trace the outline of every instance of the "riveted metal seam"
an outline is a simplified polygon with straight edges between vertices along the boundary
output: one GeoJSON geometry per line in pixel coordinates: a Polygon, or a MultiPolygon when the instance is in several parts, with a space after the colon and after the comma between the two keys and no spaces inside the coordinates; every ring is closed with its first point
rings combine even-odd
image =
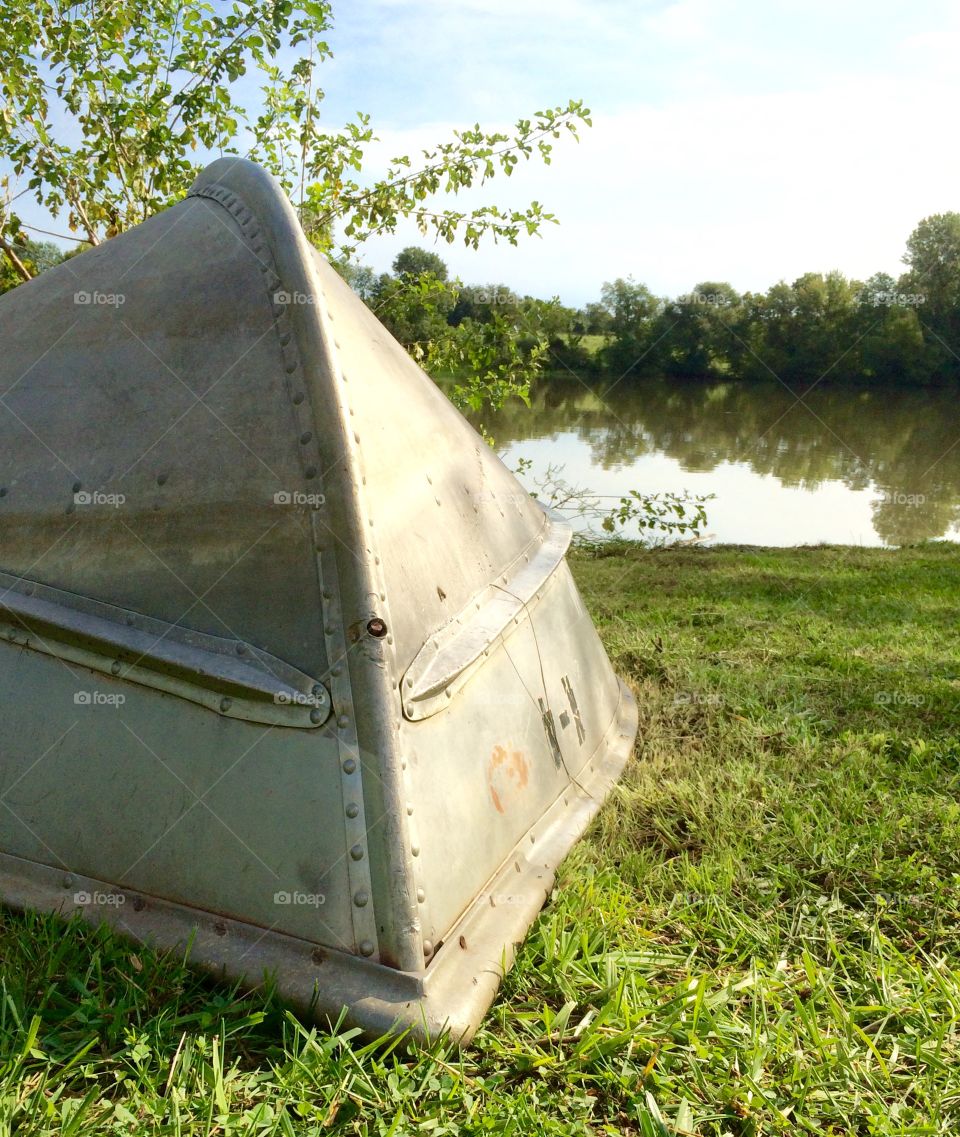
{"type": "Polygon", "coordinates": [[[300,441],[298,455],[305,484],[311,483],[324,501],[308,512],[322,612],[328,673],[326,679],[335,715],[346,715],[349,726],[336,726],[345,861],[350,895],[348,904],[356,953],[371,956],[379,954],[375,905],[355,903],[355,897],[372,893],[359,745],[355,728],[352,687],[346,659],[348,648],[343,621],[335,552],[322,537],[331,528],[325,521],[327,507],[322,482],[315,474],[322,466],[314,409],[307,398],[299,351],[288,300],[277,299],[282,283],[269,241],[265,240],[252,212],[235,192],[217,184],[196,188],[190,196],[208,198],[227,210],[239,226],[260,266],[269,300],[283,365],[285,384],[300,441]],[[359,848],[363,855],[355,859],[349,850],[359,848]]]}
{"type": "Polygon", "coordinates": [[[344,622],[351,647],[347,655],[362,768],[374,905],[376,909],[380,960],[398,969],[418,971],[423,969],[422,936],[403,807],[406,796],[401,775],[397,677],[389,673],[383,647],[387,639],[356,633],[379,612],[380,592],[371,571],[376,561],[357,460],[359,439],[344,401],[344,387],[349,377],[340,372],[329,322],[316,307],[327,269],[307,241],[290,204],[269,176],[250,164],[224,158],[214,163],[195,185],[192,193],[223,181],[256,207],[256,215],[286,283],[303,292],[310,303],[292,308],[290,316],[301,350],[304,384],[314,405],[330,493],[328,502],[333,526],[326,547],[335,552],[344,622]]]}
{"type": "MultiPolygon", "coordinates": [[[[367,504],[368,498],[360,492],[354,502],[358,523],[358,534],[364,545],[369,614],[385,621],[388,634],[382,638],[365,637],[364,647],[379,654],[388,681],[381,679],[379,698],[389,702],[389,724],[390,740],[374,757],[378,762],[377,768],[365,770],[365,777],[376,778],[381,792],[371,793],[375,788],[368,780],[365,787],[369,796],[377,799],[378,824],[388,833],[384,844],[386,855],[395,861],[381,875],[388,888],[396,887],[398,892],[383,898],[392,908],[391,916],[406,925],[395,929],[398,939],[396,964],[409,970],[422,968],[424,960],[421,918],[425,908],[417,899],[423,892],[417,857],[419,848],[407,810],[408,780],[405,774],[406,760],[397,753],[402,717],[402,708],[393,637],[389,633],[392,622],[380,558],[376,555],[375,520],[367,504]]],[[[322,287],[317,281],[323,302],[318,313],[344,421],[347,425],[352,415],[348,380],[343,371],[333,323],[322,287]]],[[[360,486],[367,484],[360,437],[347,426],[345,433],[347,456],[353,472],[353,485],[360,486]]]]}

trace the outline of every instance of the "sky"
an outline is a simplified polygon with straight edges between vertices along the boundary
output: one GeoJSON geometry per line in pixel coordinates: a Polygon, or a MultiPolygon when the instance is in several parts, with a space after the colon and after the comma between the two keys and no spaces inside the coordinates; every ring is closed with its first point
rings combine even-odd
{"type": "MultiPolygon", "coordinates": [[[[463,203],[522,207],[536,199],[560,219],[538,238],[468,250],[460,244],[436,246],[455,276],[472,283],[504,283],[519,292],[579,305],[598,298],[603,282],[631,275],[661,295],[679,295],[701,282],[727,281],[740,291],[765,289],[778,280],[834,268],[861,280],[878,271],[899,274],[906,238],[925,215],[960,208],[960,153],[951,124],[960,94],[960,6],[953,0],[428,0],[334,0],[334,26],[328,38],[335,56],[320,68],[324,122],[334,130],[360,111],[369,113],[380,142],[370,151],[366,173],[381,174],[392,155],[418,153],[466,125],[502,129],[542,108],[581,98],[592,111],[593,126],[577,141],[558,140],[550,167],[534,161],[466,196],[463,203]]],[[[362,260],[383,272],[406,244],[428,244],[411,224],[364,247],[362,260]]],[[[22,202],[25,222],[49,224],[22,202]]]]}
{"type": "MultiPolygon", "coordinates": [[[[464,281],[507,283],[516,290],[578,305],[598,297],[603,281],[630,274],[660,294],[676,296],[702,281],[727,280],[740,290],[763,289],[778,280],[835,268],[860,280],[879,270],[899,274],[906,238],[922,217],[960,207],[960,157],[951,124],[960,93],[960,5],[932,0],[911,3],[847,0],[355,0],[335,6],[334,59],[324,64],[325,115],[332,127],[361,109],[370,113],[381,142],[371,155],[373,171],[393,154],[415,152],[467,124],[503,127],[541,107],[583,98],[594,120],[579,142],[559,141],[551,167],[531,163],[470,199],[520,206],[536,198],[561,219],[540,238],[473,251],[443,244],[436,249],[464,281]]],[[[424,242],[412,226],[365,249],[364,260],[383,271],[403,245],[424,242]]]]}

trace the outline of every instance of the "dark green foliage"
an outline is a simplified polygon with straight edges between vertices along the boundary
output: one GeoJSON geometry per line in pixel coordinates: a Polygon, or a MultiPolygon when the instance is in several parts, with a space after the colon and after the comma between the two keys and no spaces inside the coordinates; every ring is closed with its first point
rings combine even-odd
{"type": "Polygon", "coordinates": [[[605,337],[596,354],[606,369],[618,379],[654,375],[719,379],[778,379],[792,388],[805,389],[822,382],[893,383],[910,385],[960,383],[960,213],[947,213],[922,220],[907,242],[907,272],[898,280],[879,272],[864,283],[847,279],[841,272],[807,273],[790,284],[780,280],[765,293],[738,295],[727,282],[704,282],[674,300],[660,300],[631,278],[604,285],[601,306],[607,320],[601,320],[596,305],[588,305],[571,326],[572,334],[595,330],[605,337]]]}
{"type": "MultiPolygon", "coordinates": [[[[552,372],[602,376],[616,383],[653,377],[777,381],[798,392],[822,384],[902,385],[953,384],[960,382],[960,214],[951,213],[924,219],[908,240],[905,260],[909,270],[898,279],[880,272],[863,282],[847,279],[841,272],[807,273],[791,283],[779,281],[763,293],[738,294],[727,282],[705,281],[675,299],[660,298],[630,276],[603,285],[601,300],[577,311],[552,301],[521,298],[504,284],[460,286],[443,315],[453,327],[468,321],[490,323],[498,316],[510,319],[522,344],[534,334],[545,343],[544,368],[552,372]]],[[[435,254],[408,248],[414,264],[441,266],[446,280],[446,267],[435,254]]],[[[409,272],[381,279],[383,288],[412,283],[409,272]]]]}
{"type": "Polygon", "coordinates": [[[435,253],[413,246],[409,246],[400,252],[394,260],[392,267],[395,274],[402,279],[415,280],[423,274],[429,274],[437,280],[446,281],[448,274],[448,269],[443,260],[435,253]]]}
{"type": "MultiPolygon", "coordinates": [[[[13,253],[30,274],[34,275],[61,262],[65,257],[63,252],[53,243],[48,241],[38,242],[22,236],[9,242],[13,253]]],[[[22,283],[22,278],[8,258],[0,256],[0,294],[22,283]]]]}

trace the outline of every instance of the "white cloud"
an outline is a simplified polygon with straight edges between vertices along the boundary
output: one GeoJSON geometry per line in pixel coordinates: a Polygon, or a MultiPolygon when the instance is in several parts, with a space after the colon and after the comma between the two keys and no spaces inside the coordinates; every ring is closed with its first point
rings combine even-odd
{"type": "MultiPolygon", "coordinates": [[[[525,242],[521,250],[487,248],[477,254],[455,247],[440,249],[455,271],[470,280],[504,280],[530,293],[556,293],[577,304],[598,294],[602,281],[631,273],[661,293],[677,294],[703,279],[731,281],[737,289],[763,289],[779,278],[835,268],[860,278],[882,269],[897,274],[906,238],[923,215],[960,207],[960,155],[931,108],[954,104],[957,91],[938,79],[923,84],[910,77],[895,83],[880,79],[836,84],[813,91],[697,98],[597,117],[580,144],[559,142],[551,168],[524,165],[510,182],[498,180],[466,201],[489,199],[519,206],[534,197],[561,216],[562,226],[546,228],[543,242],[525,242]]],[[[415,148],[443,135],[445,126],[386,133],[382,147],[391,154],[415,148]]],[[[385,267],[398,247],[423,240],[411,226],[381,248],[377,267],[385,267]]]]}
{"type": "Polygon", "coordinates": [[[701,40],[707,35],[707,10],[702,0],[678,0],[665,7],[646,16],[643,21],[644,30],[669,42],[676,43],[684,43],[701,40]]]}
{"type": "MultiPolygon", "coordinates": [[[[372,153],[371,174],[397,153],[417,153],[472,121],[506,130],[517,115],[580,96],[593,108],[595,125],[580,142],[558,141],[552,167],[523,162],[513,177],[442,205],[488,201],[519,207],[536,198],[559,215],[562,225],[545,227],[543,240],[470,252],[457,245],[438,250],[465,280],[506,282],[520,290],[581,303],[596,296],[603,281],[631,273],[660,293],[678,294],[703,279],[726,279],[739,289],[764,289],[778,278],[837,268],[852,276],[899,269],[905,239],[922,216],[960,207],[960,163],[948,118],[960,97],[960,11],[947,0],[844,0],[781,0],[775,6],[756,0],[362,0],[335,4],[334,60],[324,67],[324,120],[337,125],[359,108],[371,111],[382,142],[372,153]]],[[[383,270],[404,244],[425,242],[409,224],[396,235],[367,245],[364,258],[383,270]]],[[[24,200],[26,221],[49,227],[42,215],[24,200]]]]}

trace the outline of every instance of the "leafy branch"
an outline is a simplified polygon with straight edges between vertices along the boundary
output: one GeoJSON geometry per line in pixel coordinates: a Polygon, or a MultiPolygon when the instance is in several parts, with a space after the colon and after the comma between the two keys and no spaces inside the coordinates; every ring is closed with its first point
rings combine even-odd
{"type": "MultiPolygon", "coordinates": [[[[536,201],[526,209],[505,210],[488,203],[472,209],[440,209],[433,202],[440,195],[456,195],[500,175],[509,177],[520,161],[536,158],[549,164],[554,141],[590,123],[589,112],[578,100],[519,119],[510,133],[470,127],[418,155],[391,158],[386,175],[365,185],[364,166],[376,137],[367,115],[361,113],[337,131],[322,128],[320,108],[325,93],[316,80],[316,68],[332,55],[324,36],[331,23],[331,5],[315,0],[236,0],[228,8],[201,0],[82,0],[2,0],[6,34],[0,41],[0,153],[40,206],[54,217],[65,211],[68,229],[93,245],[128,228],[184,196],[204,162],[203,152],[252,156],[272,172],[295,201],[310,239],[322,250],[341,258],[351,256],[361,243],[411,217],[422,231],[448,242],[459,238],[473,248],[485,237],[513,242],[557,220],[536,201]],[[259,103],[250,107],[239,100],[239,81],[250,75],[261,76],[259,103]],[[287,72],[278,65],[279,57],[300,47],[301,55],[287,72]]],[[[19,223],[6,210],[0,216],[0,253],[16,269],[10,253],[19,223]]]]}
{"type": "Polygon", "coordinates": [[[621,536],[633,524],[643,540],[673,538],[700,539],[707,521],[706,505],[715,495],[693,495],[687,492],[646,494],[635,489],[617,498],[617,505],[610,506],[610,499],[589,489],[573,485],[563,475],[564,466],[551,464],[542,475],[531,478],[532,461],[520,458],[515,473],[533,484],[535,496],[553,510],[568,518],[576,526],[578,543],[595,544],[621,536]]]}

